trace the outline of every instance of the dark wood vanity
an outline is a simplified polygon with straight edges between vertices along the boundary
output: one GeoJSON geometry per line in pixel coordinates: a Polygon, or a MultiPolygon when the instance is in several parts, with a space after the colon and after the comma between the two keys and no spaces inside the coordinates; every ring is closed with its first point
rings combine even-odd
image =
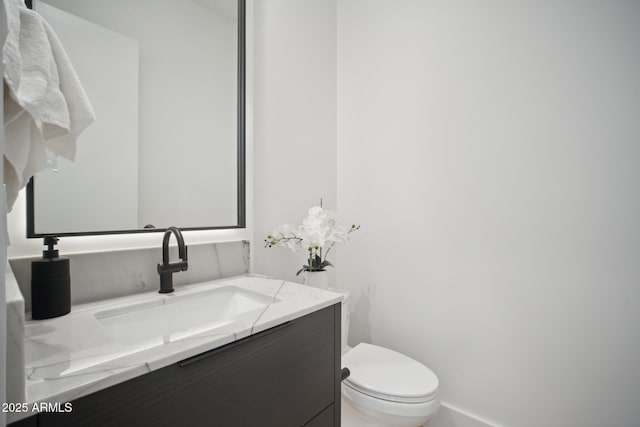
{"type": "Polygon", "coordinates": [[[302,426],[322,427],[329,426],[340,426],[340,318],[341,305],[339,303],[246,338],[72,401],[73,409],[67,413],[41,413],[11,424],[12,427],[37,426],[121,426],[217,426],[226,427],[271,426],[275,427],[302,426]]]}

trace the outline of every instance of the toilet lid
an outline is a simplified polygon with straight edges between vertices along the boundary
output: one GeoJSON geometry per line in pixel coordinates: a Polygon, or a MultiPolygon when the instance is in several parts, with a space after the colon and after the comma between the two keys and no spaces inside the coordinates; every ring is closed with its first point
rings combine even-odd
{"type": "Polygon", "coordinates": [[[434,399],[437,394],[439,382],[437,377],[430,369],[413,359],[389,349],[365,343],[360,343],[342,357],[342,365],[350,370],[350,376],[343,381],[345,385],[360,392],[376,398],[397,402],[407,403],[426,402],[434,399]]]}

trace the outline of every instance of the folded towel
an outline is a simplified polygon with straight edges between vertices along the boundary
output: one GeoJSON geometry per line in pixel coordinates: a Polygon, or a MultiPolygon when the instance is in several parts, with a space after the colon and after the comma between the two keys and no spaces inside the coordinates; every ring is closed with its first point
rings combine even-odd
{"type": "Polygon", "coordinates": [[[47,168],[47,150],[71,161],[75,159],[77,137],[95,120],[95,114],[83,88],[57,36],[39,14],[26,8],[21,0],[4,0],[7,19],[7,33],[3,51],[5,91],[4,102],[5,136],[5,183],[7,187],[7,205],[9,212],[20,190],[26,185],[31,176],[47,168]]]}

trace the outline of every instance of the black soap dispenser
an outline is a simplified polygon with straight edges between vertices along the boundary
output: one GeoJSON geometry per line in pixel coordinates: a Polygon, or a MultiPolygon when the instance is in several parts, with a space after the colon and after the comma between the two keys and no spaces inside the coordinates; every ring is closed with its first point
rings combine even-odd
{"type": "Polygon", "coordinates": [[[49,248],[43,251],[43,259],[32,261],[31,270],[31,298],[32,318],[38,320],[58,317],[69,313],[71,308],[70,295],[70,260],[67,258],[59,257],[58,250],[54,249],[59,239],[54,236],[48,236],[44,238],[44,244],[49,248]]]}

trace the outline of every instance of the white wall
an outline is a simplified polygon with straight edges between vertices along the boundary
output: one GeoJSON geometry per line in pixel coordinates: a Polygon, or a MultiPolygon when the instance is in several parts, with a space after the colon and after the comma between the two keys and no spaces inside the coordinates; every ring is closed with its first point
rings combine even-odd
{"type": "Polygon", "coordinates": [[[637,426],[640,419],[640,334],[640,48],[640,2],[580,0],[557,2],[341,0],[338,4],[338,206],[341,213],[363,224],[351,247],[338,255],[338,283],[353,290],[352,342],[365,340],[397,349],[425,363],[439,375],[444,401],[503,426],[637,426]]]}
{"type": "Polygon", "coordinates": [[[255,211],[254,244],[252,251],[255,272],[293,280],[302,280],[294,274],[305,262],[305,253],[293,254],[285,248],[264,248],[264,238],[277,226],[284,223],[299,224],[310,207],[319,204],[319,199],[323,198],[325,208],[336,209],[336,0],[270,0],[255,2],[255,65],[254,109],[255,157],[254,176],[255,188],[254,207],[255,211]]]}

